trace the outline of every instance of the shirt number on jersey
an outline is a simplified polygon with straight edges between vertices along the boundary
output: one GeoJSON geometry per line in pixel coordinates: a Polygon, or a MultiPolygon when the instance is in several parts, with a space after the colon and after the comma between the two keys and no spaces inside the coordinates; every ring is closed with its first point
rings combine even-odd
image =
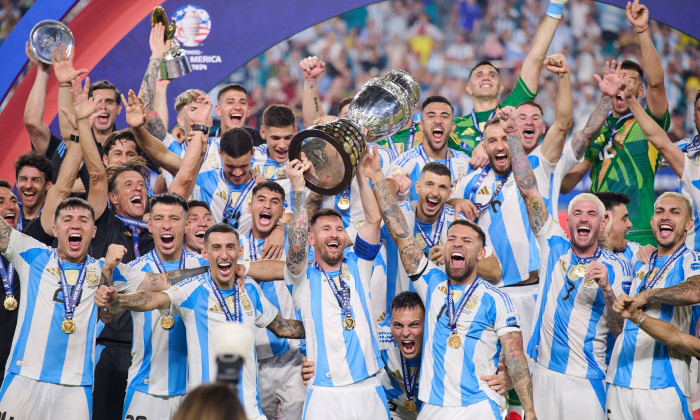
{"type": "MultiPolygon", "coordinates": [[[[64,304],[64,301],[61,288],[58,288],[55,292],[54,294],[53,301],[59,303],[64,304]]],[[[79,295],[75,306],[77,307],[80,303],[82,296],[82,294],[83,290],[81,290],[79,295]]],[[[71,286],[70,292],[72,296],[75,286],[71,286]]]]}

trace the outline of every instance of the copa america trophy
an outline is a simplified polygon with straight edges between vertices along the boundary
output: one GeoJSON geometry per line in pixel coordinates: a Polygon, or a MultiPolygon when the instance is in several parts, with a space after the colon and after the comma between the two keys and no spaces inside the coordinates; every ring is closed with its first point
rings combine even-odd
{"type": "Polygon", "coordinates": [[[296,134],[290,144],[289,154],[290,160],[298,159],[303,152],[312,165],[312,169],[305,173],[306,186],[313,191],[325,195],[334,195],[343,191],[350,185],[361,156],[365,151],[367,144],[394,134],[407,124],[412,118],[412,111],[420,99],[420,87],[414,78],[407,72],[400,70],[392,70],[383,77],[371,79],[365,83],[353,99],[349,107],[347,119],[339,119],[332,122],[313,126],[296,134]],[[363,130],[367,130],[366,137],[363,130]]]}
{"type": "Polygon", "coordinates": [[[47,64],[51,64],[51,57],[54,53],[54,48],[61,49],[61,44],[65,45],[67,57],[71,55],[74,44],[74,40],[73,35],[66,25],[59,21],[53,20],[45,20],[36,24],[31,31],[28,42],[29,44],[29,51],[40,61],[47,64]]]}
{"type": "Polygon", "coordinates": [[[165,26],[164,41],[171,40],[171,45],[170,49],[163,58],[160,65],[160,79],[174,79],[191,73],[192,69],[185,53],[179,49],[181,47],[175,37],[177,28],[174,17],[169,24],[167,16],[164,10],[161,6],[156,6],[153,10],[151,18],[152,27],[160,22],[165,26]]]}

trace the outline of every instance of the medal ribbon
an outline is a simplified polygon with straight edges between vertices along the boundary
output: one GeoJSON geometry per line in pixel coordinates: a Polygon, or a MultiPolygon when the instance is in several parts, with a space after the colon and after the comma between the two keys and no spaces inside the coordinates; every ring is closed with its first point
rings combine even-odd
{"type": "Polygon", "coordinates": [[[649,271],[645,276],[640,291],[648,290],[649,289],[653,289],[655,285],[661,277],[664,272],[677,260],[681,257],[680,256],[687,250],[686,244],[682,244],[667,260],[662,267],[656,274],[649,284],[647,286],[647,281],[650,273],[655,266],[657,255],[657,251],[653,252],[650,257],[649,264],[649,271]]]}
{"type": "Polygon", "coordinates": [[[417,367],[411,376],[407,361],[401,353],[401,364],[402,368],[403,380],[406,392],[407,398],[410,402],[414,400],[414,392],[417,377],[418,369],[417,367]]]}
{"type": "Polygon", "coordinates": [[[6,297],[7,298],[14,298],[13,292],[14,268],[12,264],[8,262],[8,267],[6,271],[3,263],[0,258],[0,277],[1,275],[6,297]]]}
{"type": "MultiPolygon", "coordinates": [[[[23,207],[22,202],[18,201],[19,212],[18,216],[17,227],[17,231],[22,232],[23,230],[23,207]]],[[[38,218],[43,210],[43,203],[41,208],[35,217],[35,219],[38,218]]]]}
{"type": "Polygon", "coordinates": [[[695,152],[699,150],[700,150],[700,141],[698,135],[696,135],[692,140],[692,141],[687,144],[682,150],[686,153],[691,152],[695,152]]]}
{"type": "Polygon", "coordinates": [[[406,146],[406,150],[408,150],[414,147],[414,142],[415,134],[417,129],[416,128],[417,124],[413,123],[412,123],[410,128],[409,131],[409,135],[407,139],[406,146]]]}
{"type": "Polygon", "coordinates": [[[451,283],[448,279],[447,284],[447,307],[449,322],[449,326],[452,334],[457,334],[457,321],[469,299],[475,290],[481,278],[477,277],[467,291],[462,296],[455,311],[451,283]]]}
{"type": "Polygon", "coordinates": [[[439,244],[441,234],[446,218],[446,213],[443,205],[436,228],[433,232],[432,238],[429,237],[423,230],[420,225],[420,223],[416,218],[416,226],[429,248],[433,248],[435,246],[439,244]]]}
{"type": "Polygon", "coordinates": [[[78,278],[71,294],[69,292],[68,284],[63,267],[62,266],[60,258],[56,255],[60,278],[60,283],[63,295],[65,311],[65,319],[72,320],[76,304],[80,296],[86,276],[86,271],[87,265],[93,261],[92,257],[87,256],[83,262],[80,269],[78,278]]]}
{"type": "Polygon", "coordinates": [[[134,251],[136,258],[140,258],[139,241],[139,234],[137,228],[145,229],[149,228],[148,227],[147,223],[141,220],[138,220],[118,215],[117,213],[116,217],[126,226],[131,230],[133,243],[134,251]]]}
{"type": "Polygon", "coordinates": [[[387,136],[387,143],[388,145],[393,159],[396,159],[399,155],[399,153],[395,143],[393,140],[393,136],[389,136],[388,138],[387,136]]]}
{"type": "Polygon", "coordinates": [[[225,315],[227,321],[235,321],[241,323],[242,321],[242,315],[240,303],[240,292],[237,284],[234,282],[233,288],[234,306],[234,314],[232,314],[223,296],[219,287],[211,276],[210,272],[207,272],[207,279],[209,282],[213,293],[221,308],[225,315]]]}
{"type": "MultiPolygon", "coordinates": [[[[231,224],[232,219],[238,219],[240,216],[240,208],[244,202],[249,192],[251,191],[255,184],[255,177],[251,176],[244,189],[239,195],[237,199],[235,204],[231,208],[232,199],[233,195],[229,189],[227,201],[225,205],[224,210],[223,219],[225,223],[231,224]]],[[[226,185],[230,184],[225,179],[223,173],[223,167],[220,171],[220,176],[224,181],[226,185]]]]}
{"type": "Polygon", "coordinates": [[[584,257],[586,258],[580,257],[578,256],[572,246],[572,249],[571,247],[572,253],[576,260],[576,265],[580,264],[582,265],[586,265],[590,264],[593,260],[595,260],[601,256],[602,250],[598,247],[594,253],[594,255],[590,257],[584,257]]]}
{"type": "MultiPolygon", "coordinates": [[[[477,139],[477,143],[481,142],[483,139],[483,134],[479,126],[479,123],[474,109],[472,109],[471,114],[473,125],[474,130],[478,133],[477,139]]],[[[485,122],[486,123],[492,119],[495,115],[496,111],[497,108],[495,108],[488,117],[485,122]]]]}
{"type": "Polygon", "coordinates": [[[343,309],[344,317],[348,318],[352,317],[349,288],[342,278],[343,267],[346,266],[344,262],[342,262],[339,276],[340,290],[338,290],[334,280],[323,270],[317,262],[314,262],[314,267],[320,271],[329,284],[334,295],[339,304],[343,309]]]}
{"type": "MultiPolygon", "coordinates": [[[[482,205],[476,202],[476,195],[479,189],[483,183],[486,177],[492,168],[490,164],[488,164],[483,168],[479,177],[470,190],[469,196],[471,200],[477,209],[478,213],[480,213],[487,209],[492,203],[495,198],[499,195],[503,187],[507,181],[507,179],[499,183],[495,188],[488,202],[482,205]]],[[[474,221],[477,222],[478,218],[474,221]]]]}
{"type": "MultiPolygon", "coordinates": [[[[445,164],[449,169],[451,174],[453,174],[453,170],[451,161],[451,157],[452,153],[448,146],[446,151],[445,164]]],[[[425,164],[426,164],[432,161],[427,155],[423,147],[418,147],[418,152],[424,163],[425,164]]]]}
{"type": "Polygon", "coordinates": [[[604,124],[611,130],[611,133],[609,143],[613,143],[617,132],[621,127],[627,119],[633,117],[633,113],[629,112],[618,119],[615,126],[611,126],[609,122],[609,118],[611,117],[613,113],[612,109],[608,112],[608,116],[604,124]]]}
{"type": "Polygon", "coordinates": [[[248,235],[247,240],[248,238],[250,260],[252,261],[256,261],[258,260],[258,256],[257,241],[253,236],[251,231],[248,235]]]}
{"type": "MultiPolygon", "coordinates": [[[[155,248],[150,252],[150,253],[155,264],[159,272],[162,273],[166,272],[164,265],[155,248]]],[[[182,247],[181,255],[179,263],[179,269],[181,270],[185,268],[185,259],[186,261],[185,255],[186,251],[184,247],[182,247]]]]}

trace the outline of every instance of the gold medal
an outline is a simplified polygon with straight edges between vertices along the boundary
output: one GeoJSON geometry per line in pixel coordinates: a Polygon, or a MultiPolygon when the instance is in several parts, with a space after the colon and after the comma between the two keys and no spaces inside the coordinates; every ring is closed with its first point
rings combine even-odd
{"type": "Polygon", "coordinates": [[[9,296],[11,297],[6,297],[4,301],[4,308],[8,311],[12,311],[16,310],[17,306],[18,306],[17,301],[13,296],[9,296]]]}
{"type": "Polygon", "coordinates": [[[409,411],[412,412],[416,411],[417,408],[416,403],[410,400],[406,400],[403,405],[404,405],[404,408],[409,411]]]}
{"type": "Polygon", "coordinates": [[[351,330],[355,328],[355,321],[352,317],[348,316],[349,317],[345,317],[343,321],[343,325],[346,330],[351,330]]]}
{"type": "Polygon", "coordinates": [[[71,319],[64,319],[64,320],[61,324],[61,329],[64,333],[68,334],[72,334],[75,330],[76,326],[75,327],[75,322],[71,319]]]}
{"type": "Polygon", "coordinates": [[[341,197],[338,201],[338,208],[342,210],[346,210],[350,208],[350,201],[349,199],[345,197],[341,197]]]}
{"type": "Polygon", "coordinates": [[[172,315],[167,316],[161,317],[160,323],[162,328],[167,330],[171,329],[174,325],[174,319],[172,315]]]}
{"type": "Polygon", "coordinates": [[[577,279],[580,278],[585,277],[586,267],[586,266],[582,264],[578,264],[571,267],[571,272],[577,279]]]}
{"type": "Polygon", "coordinates": [[[458,334],[454,333],[449,335],[448,343],[451,347],[456,349],[460,347],[461,345],[461,340],[458,334]]]}

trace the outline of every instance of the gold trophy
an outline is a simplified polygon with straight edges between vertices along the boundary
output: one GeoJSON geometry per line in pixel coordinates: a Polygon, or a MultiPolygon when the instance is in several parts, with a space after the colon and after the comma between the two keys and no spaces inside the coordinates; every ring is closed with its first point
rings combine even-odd
{"type": "Polygon", "coordinates": [[[180,46],[178,42],[175,38],[176,29],[177,29],[174,16],[170,23],[162,6],[158,6],[153,9],[151,20],[152,27],[160,22],[165,26],[164,41],[171,40],[171,45],[170,49],[165,55],[160,64],[160,79],[174,79],[191,73],[192,69],[185,53],[180,50],[180,46]]]}

